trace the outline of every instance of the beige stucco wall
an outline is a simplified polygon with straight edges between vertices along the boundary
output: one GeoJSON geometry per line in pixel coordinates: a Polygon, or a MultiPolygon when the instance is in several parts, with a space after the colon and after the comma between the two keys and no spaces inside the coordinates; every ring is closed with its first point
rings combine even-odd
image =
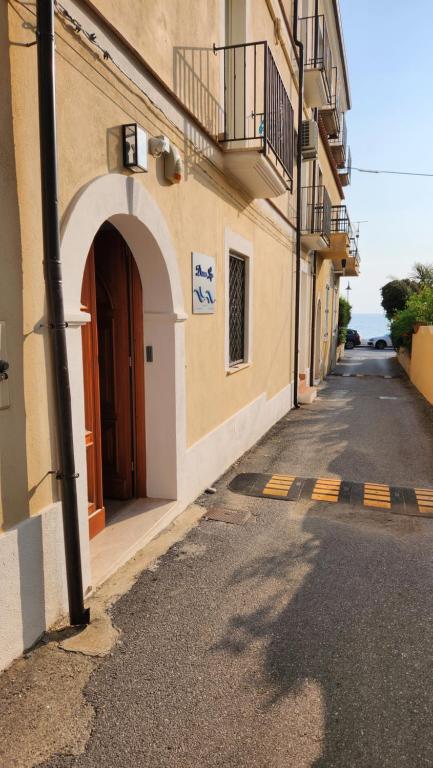
{"type": "MultiPolygon", "coordinates": [[[[251,202],[229,182],[218,166],[218,150],[211,144],[199,155],[184,134],[195,135],[185,123],[185,133],[123,76],[102,62],[81,38],[57,20],[57,74],[59,192],[62,220],[79,191],[96,177],[113,172],[127,173],[121,164],[120,125],[136,120],[152,135],[163,133],[180,149],[185,163],[185,180],[177,187],[164,180],[161,162],[149,157],[149,172],[134,178],[144,185],[163,212],[177,253],[188,319],[185,326],[186,344],[187,444],[191,445],[263,393],[269,398],[291,384],[292,366],[293,233],[291,229],[261,202],[251,202]],[[226,226],[251,242],[253,257],[253,354],[251,366],[228,376],[224,368],[224,230],[226,226]],[[207,253],[216,257],[218,311],[213,317],[191,315],[191,251],[207,253]]],[[[56,468],[54,436],[54,402],[50,379],[49,340],[47,330],[39,327],[45,316],[40,195],[36,63],[36,48],[13,47],[9,48],[12,88],[9,113],[2,113],[9,142],[4,168],[17,191],[1,208],[10,255],[6,265],[11,287],[10,298],[1,293],[6,318],[11,318],[9,347],[13,348],[13,408],[0,413],[3,436],[8,435],[7,446],[3,446],[2,473],[9,475],[7,486],[2,482],[0,518],[5,528],[49,505],[57,496],[57,484],[47,472],[56,468]],[[11,117],[15,131],[11,136],[11,117]]],[[[111,21],[125,34],[137,34],[136,43],[154,55],[154,65],[169,82],[171,68],[162,54],[167,39],[179,45],[199,45],[198,22],[190,20],[195,16],[184,7],[177,24],[164,10],[157,13],[163,38],[155,45],[154,27],[143,21],[148,3],[131,4],[130,14],[120,14],[118,3],[97,3],[100,8],[108,7],[111,21]]],[[[23,29],[23,21],[35,22],[32,9],[13,1],[8,7],[10,40],[31,41],[33,33],[23,29]]],[[[205,19],[200,18],[200,29],[208,29],[210,39],[216,34],[218,2],[207,4],[205,19]]]]}
{"type": "Polygon", "coordinates": [[[216,60],[213,53],[213,43],[221,42],[224,31],[223,12],[225,0],[209,0],[201,5],[199,14],[196,3],[192,0],[181,2],[154,3],[150,0],[128,3],[127,13],[124,5],[116,0],[96,0],[87,4],[95,9],[125,40],[133,48],[146,58],[147,62],[167,85],[184,97],[184,93],[191,92],[191,75],[205,65],[210,95],[215,96],[219,88],[219,77],[217,67],[212,64],[216,60]],[[187,88],[186,80],[190,81],[187,88]]]}
{"type": "Polygon", "coordinates": [[[2,137],[0,144],[0,225],[2,236],[0,306],[0,321],[5,323],[9,367],[9,384],[0,384],[2,388],[9,387],[10,408],[0,409],[0,518],[7,526],[15,523],[15,510],[19,510],[22,517],[28,516],[29,502],[27,492],[27,455],[26,442],[27,434],[23,382],[23,347],[25,343],[23,308],[23,267],[20,248],[21,235],[16,183],[16,172],[12,126],[12,98],[10,84],[10,67],[8,45],[8,5],[4,2],[0,8],[0,65],[2,73],[2,94],[0,114],[0,133],[2,137]]]}
{"type": "Polygon", "coordinates": [[[412,348],[409,372],[410,378],[412,382],[426,399],[433,405],[433,326],[421,326],[413,336],[412,341],[412,348]]]}

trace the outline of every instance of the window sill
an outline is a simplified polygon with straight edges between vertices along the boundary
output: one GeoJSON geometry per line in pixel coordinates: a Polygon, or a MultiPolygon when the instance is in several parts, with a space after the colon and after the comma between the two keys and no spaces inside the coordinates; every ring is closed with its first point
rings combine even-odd
{"type": "Polygon", "coordinates": [[[240,371],[250,367],[252,363],[248,362],[244,362],[246,363],[240,363],[236,365],[226,368],[226,376],[230,376],[240,371]]]}

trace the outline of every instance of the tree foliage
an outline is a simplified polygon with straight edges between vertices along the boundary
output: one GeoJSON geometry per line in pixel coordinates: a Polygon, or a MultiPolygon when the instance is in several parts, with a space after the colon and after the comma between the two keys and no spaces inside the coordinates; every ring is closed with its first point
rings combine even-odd
{"type": "Polygon", "coordinates": [[[394,315],[391,325],[391,335],[394,346],[397,348],[402,346],[411,349],[413,330],[415,323],[420,323],[433,324],[433,285],[424,284],[417,293],[413,293],[409,298],[404,309],[394,315]]]}
{"type": "Polygon", "coordinates": [[[427,286],[433,287],[433,264],[424,264],[420,262],[416,262],[414,265],[412,275],[412,280],[419,284],[420,287],[427,286]]]}
{"type": "Polygon", "coordinates": [[[348,327],[351,319],[351,313],[352,307],[348,301],[343,297],[339,297],[339,311],[338,324],[340,329],[344,329],[348,327]]]}
{"type": "Polygon", "coordinates": [[[404,310],[406,304],[410,297],[418,288],[417,284],[413,280],[407,279],[394,279],[381,287],[382,300],[381,304],[385,311],[388,320],[392,320],[396,313],[404,310]]]}

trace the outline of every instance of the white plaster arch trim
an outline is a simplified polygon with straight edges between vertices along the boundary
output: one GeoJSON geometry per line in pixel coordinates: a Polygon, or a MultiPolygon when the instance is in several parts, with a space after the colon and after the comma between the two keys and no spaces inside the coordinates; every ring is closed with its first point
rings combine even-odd
{"type": "MultiPolygon", "coordinates": [[[[144,186],[133,177],[120,174],[108,174],[97,178],[82,188],[72,201],[62,220],[61,233],[61,256],[63,264],[63,275],[64,297],[66,312],[75,313],[79,310],[82,280],[87,256],[94,237],[100,226],[107,220],[112,220],[127,242],[133,253],[137,250],[134,240],[139,236],[137,227],[136,234],[125,217],[133,217],[144,226],[153,242],[149,242],[150,249],[156,247],[164,259],[171,291],[167,294],[164,307],[159,306],[155,310],[179,315],[179,319],[184,319],[184,300],[176,252],[164,217],[159,207],[144,186]]],[[[154,311],[153,306],[145,307],[145,311],[154,311]]]]}
{"type": "Polygon", "coordinates": [[[65,318],[68,322],[67,345],[70,375],[75,458],[78,475],[77,488],[79,508],[83,577],[86,588],[91,582],[88,529],[87,490],[81,326],[90,320],[88,313],[81,312],[82,280],[89,249],[100,226],[107,220],[114,224],[129,245],[141,275],[143,290],[143,314],[145,343],[154,349],[153,362],[145,365],[145,427],[147,491],[149,498],[179,499],[186,454],[185,355],[184,325],[185,315],[182,287],[176,253],[163,213],[144,186],[134,178],[112,173],[96,179],[83,187],[70,204],[62,223],[61,252],[65,309],[65,318]]]}

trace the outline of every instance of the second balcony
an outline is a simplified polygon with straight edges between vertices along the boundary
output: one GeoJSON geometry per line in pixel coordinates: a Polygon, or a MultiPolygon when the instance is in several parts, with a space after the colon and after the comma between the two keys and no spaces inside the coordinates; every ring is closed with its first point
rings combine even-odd
{"type": "Polygon", "coordinates": [[[332,206],[331,217],[331,227],[330,246],[325,255],[334,260],[347,259],[349,255],[352,237],[353,237],[351,224],[347,209],[345,205],[340,205],[336,206],[332,206]]]}
{"type": "Polygon", "coordinates": [[[313,108],[325,109],[331,107],[332,95],[332,86],[333,70],[331,50],[324,15],[318,15],[300,18],[300,34],[304,49],[304,96],[308,107],[313,108]]]}
{"type": "Polygon", "coordinates": [[[224,88],[224,131],[218,138],[224,150],[224,164],[228,171],[239,180],[243,188],[254,198],[276,197],[291,189],[293,182],[294,150],[294,112],[287,92],[267,42],[257,42],[213,48],[215,52],[223,57],[224,88]]]}

